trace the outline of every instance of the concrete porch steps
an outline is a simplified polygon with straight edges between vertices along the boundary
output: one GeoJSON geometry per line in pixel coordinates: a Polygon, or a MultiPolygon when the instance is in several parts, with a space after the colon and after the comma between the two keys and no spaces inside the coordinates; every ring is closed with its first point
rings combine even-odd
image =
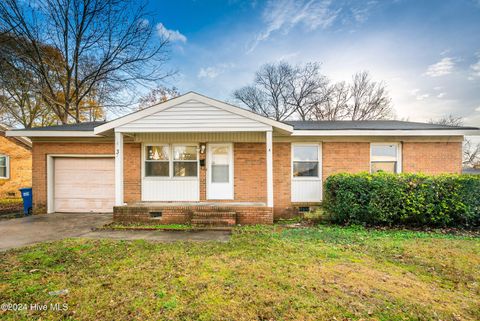
{"type": "Polygon", "coordinates": [[[236,212],[228,212],[205,211],[201,212],[194,212],[192,216],[191,223],[193,226],[210,227],[227,227],[236,225],[236,219],[237,215],[236,212]]]}

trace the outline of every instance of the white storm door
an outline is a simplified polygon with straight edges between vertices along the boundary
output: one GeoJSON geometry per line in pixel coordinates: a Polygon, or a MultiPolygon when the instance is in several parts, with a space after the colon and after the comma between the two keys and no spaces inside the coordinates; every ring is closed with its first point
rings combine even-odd
{"type": "Polygon", "coordinates": [[[208,162],[207,174],[208,178],[207,183],[207,199],[214,200],[234,200],[234,188],[233,181],[234,183],[233,170],[233,148],[232,144],[208,144],[207,153],[207,164],[208,162]]]}

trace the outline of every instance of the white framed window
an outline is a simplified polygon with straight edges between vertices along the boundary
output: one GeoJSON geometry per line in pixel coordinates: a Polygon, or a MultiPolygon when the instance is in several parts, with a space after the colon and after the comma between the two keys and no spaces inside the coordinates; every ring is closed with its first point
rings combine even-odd
{"type": "Polygon", "coordinates": [[[197,146],[193,145],[173,145],[173,176],[178,177],[198,177],[198,157],[197,146]]]}
{"type": "Polygon", "coordinates": [[[145,166],[144,175],[146,177],[172,178],[193,177],[198,177],[198,146],[191,144],[173,144],[175,145],[161,144],[155,145],[153,144],[145,145],[144,153],[145,152],[144,162],[145,166]]]}
{"type": "Polygon", "coordinates": [[[148,145],[145,149],[145,177],[170,177],[170,149],[168,145],[148,145]]]}
{"type": "Polygon", "coordinates": [[[0,179],[8,179],[9,177],[10,172],[9,167],[9,157],[6,155],[0,155],[0,179]]]}
{"type": "Polygon", "coordinates": [[[401,143],[370,143],[370,172],[373,173],[380,172],[397,173],[401,173],[401,143]]]}
{"type": "Polygon", "coordinates": [[[320,146],[317,144],[292,144],[292,177],[296,179],[316,179],[320,178],[320,146]]]}

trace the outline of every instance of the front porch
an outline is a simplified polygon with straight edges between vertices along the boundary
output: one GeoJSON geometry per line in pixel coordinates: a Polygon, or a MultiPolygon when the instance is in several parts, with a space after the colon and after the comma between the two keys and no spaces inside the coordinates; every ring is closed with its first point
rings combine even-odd
{"type": "Polygon", "coordinates": [[[114,221],[127,223],[136,222],[162,224],[189,224],[201,226],[227,226],[253,224],[273,224],[273,208],[264,203],[256,202],[210,202],[137,202],[126,205],[114,207],[114,221]]]}

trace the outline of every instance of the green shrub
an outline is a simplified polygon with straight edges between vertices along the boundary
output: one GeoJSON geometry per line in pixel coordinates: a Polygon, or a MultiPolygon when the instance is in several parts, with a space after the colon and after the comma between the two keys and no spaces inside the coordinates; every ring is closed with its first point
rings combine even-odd
{"type": "Polygon", "coordinates": [[[363,173],[359,174],[339,174],[328,177],[325,183],[325,208],[331,221],[342,224],[359,224],[385,226],[399,225],[414,226],[449,227],[471,227],[480,226],[480,176],[470,175],[448,175],[430,176],[419,174],[397,174],[379,173],[374,174],[363,173]]]}

